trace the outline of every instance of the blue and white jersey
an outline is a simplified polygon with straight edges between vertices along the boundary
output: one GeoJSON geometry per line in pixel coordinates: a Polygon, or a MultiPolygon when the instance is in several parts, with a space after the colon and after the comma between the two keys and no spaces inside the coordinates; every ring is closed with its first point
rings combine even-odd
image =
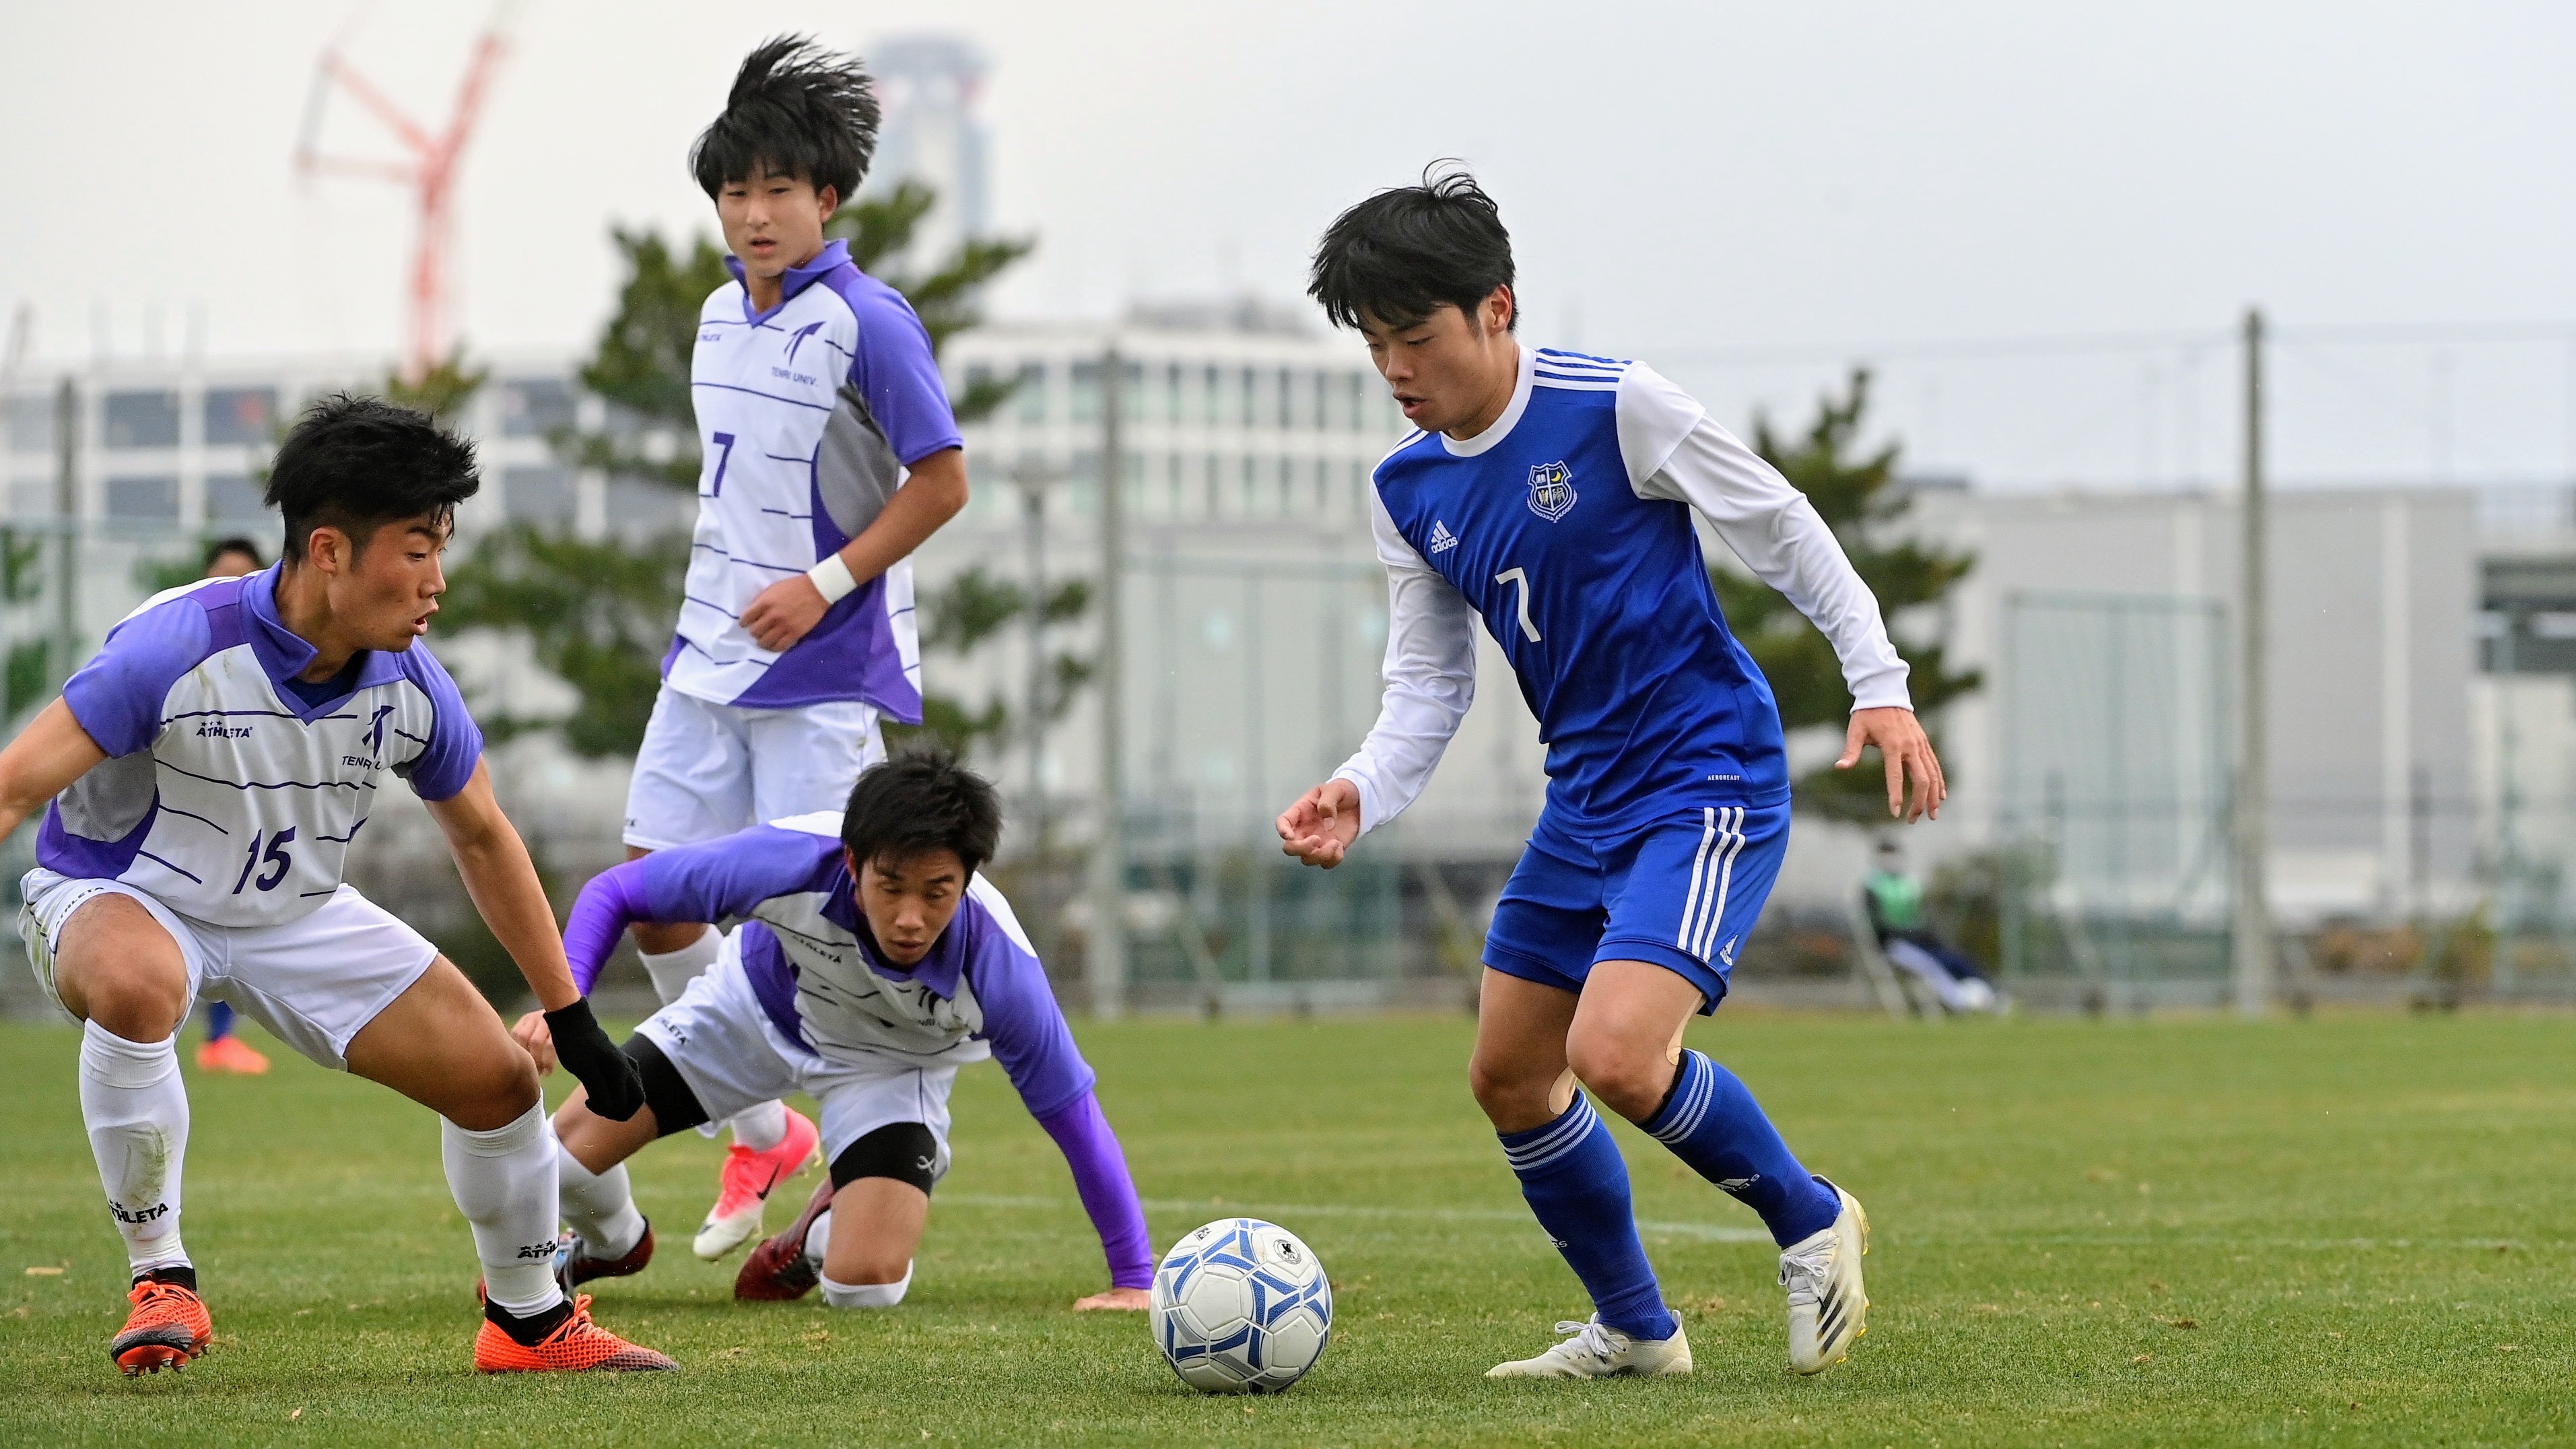
{"type": "Polygon", "coordinates": [[[356,656],[353,686],[338,697],[311,704],[286,685],[312,662],[314,648],[279,622],[273,568],[246,576],[201,582],[154,596],[112,630],[99,651],[64,687],[64,700],[85,732],[111,757],[64,790],[50,805],[37,838],[37,863],[64,876],[118,880],[138,887],[183,916],[231,928],[280,924],[308,914],[339,888],[348,845],[367,821],[382,777],[390,769],[427,801],[449,800],[467,785],[482,754],[482,739],[449,675],[424,646],[356,656]]]}
{"type": "Polygon", "coordinates": [[[743,921],[736,934],[741,961],[763,1010],[780,1034],[829,1060],[893,1059],[927,1067],[997,1058],[1033,1115],[1045,1119],[1092,1088],[1096,1076],[1081,1056],[1039,961],[1002,893],[980,874],[973,877],[954,917],[923,960],[905,969],[880,956],[865,925],[841,842],[842,814],[836,811],[794,817],[697,844],[661,850],[602,872],[583,888],[566,926],[566,949],[576,984],[587,992],[626,927],[636,921],[743,921]]]}
{"type": "Polygon", "coordinates": [[[1767,681],[1724,622],[1690,515],[1698,510],[1755,574],[1783,592],[1833,641],[1858,707],[1908,706],[1905,665],[1891,646],[1875,601],[1808,500],[1681,391],[1642,364],[1524,348],[1514,398],[1490,428],[1468,441],[1415,432],[1376,468],[1373,514],[1379,553],[1390,574],[1391,624],[1382,715],[1360,750],[1337,774],[1359,787],[1364,829],[1391,819],[1418,795],[1473,697],[1476,618],[1508,657],[1546,746],[1547,808],[1559,827],[1578,835],[1619,835],[1682,809],[1780,803],[1790,789],[1778,711],[1767,681]]]}
{"type": "Polygon", "coordinates": [[[920,720],[920,669],[910,563],[902,560],[833,605],[816,627],[782,654],[763,649],[741,628],[737,617],[761,591],[838,551],[875,519],[915,462],[962,443],[926,331],[901,294],[856,269],[836,240],[810,262],[784,275],[782,304],[766,313],[754,313],[736,259],[727,258],[737,279],[712,293],[703,307],[692,359],[692,396],[703,452],[698,517],[680,617],[663,673],[673,689],[715,703],[767,709],[860,699],[905,722],[920,720]]]}

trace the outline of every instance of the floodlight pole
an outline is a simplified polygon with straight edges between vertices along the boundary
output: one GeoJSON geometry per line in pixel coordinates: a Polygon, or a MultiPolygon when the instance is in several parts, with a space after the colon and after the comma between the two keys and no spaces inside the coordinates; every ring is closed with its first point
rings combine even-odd
{"type": "Polygon", "coordinates": [[[2259,309],[2248,309],[2243,322],[2244,374],[2244,487],[2239,598],[2238,703],[2238,765],[2232,803],[2231,850],[2235,868],[2231,952],[2235,1004],[2240,1016],[2262,1016],[2268,1011],[2274,989],[2275,957],[2267,884],[2266,615],[2266,507],[2264,487],[2263,319],[2259,309]]]}
{"type": "Polygon", "coordinates": [[[1114,336],[1103,352],[1100,396],[1103,409],[1102,448],[1098,500],[1101,548],[1098,607],[1101,633],[1095,673],[1099,702],[1099,768],[1095,835],[1090,867],[1090,900],[1086,960],[1094,1014],[1107,1019],[1123,1015],[1126,1006],[1125,857],[1123,822],[1123,751],[1124,739],[1122,582],[1124,569],[1123,471],[1123,362],[1114,336]]]}

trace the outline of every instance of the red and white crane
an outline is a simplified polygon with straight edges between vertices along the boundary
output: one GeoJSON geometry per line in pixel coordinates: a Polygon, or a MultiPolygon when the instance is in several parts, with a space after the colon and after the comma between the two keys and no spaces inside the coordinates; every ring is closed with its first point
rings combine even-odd
{"type": "Polygon", "coordinates": [[[451,251],[459,164],[507,47],[507,32],[514,5],[504,0],[476,41],[446,126],[435,133],[419,124],[347,61],[336,38],[321,53],[296,152],[298,174],[351,176],[393,182],[413,190],[416,209],[416,233],[407,286],[409,310],[402,364],[402,378],[416,384],[448,356],[453,341],[451,251]],[[358,160],[324,154],[317,147],[326,101],[336,86],[377,118],[410,154],[410,160],[358,160]]]}

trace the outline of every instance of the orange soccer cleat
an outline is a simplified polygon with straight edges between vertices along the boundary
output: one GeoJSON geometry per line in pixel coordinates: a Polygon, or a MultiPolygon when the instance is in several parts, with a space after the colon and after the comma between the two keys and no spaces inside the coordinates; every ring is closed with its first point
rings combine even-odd
{"type": "Polygon", "coordinates": [[[169,1367],[175,1371],[205,1351],[211,1336],[211,1313],[192,1287],[148,1276],[135,1282],[128,1295],[134,1307],[122,1330],[111,1340],[110,1356],[128,1377],[169,1367]]]}
{"type": "Polygon", "coordinates": [[[677,1364],[665,1354],[628,1342],[595,1324],[590,1315],[591,1296],[583,1294],[574,1298],[570,1315],[537,1345],[522,1345],[486,1316],[475,1342],[475,1366],[481,1372],[659,1371],[677,1369],[677,1364]]]}
{"type": "Polygon", "coordinates": [[[269,1072],[271,1063],[266,1056],[236,1036],[226,1036],[200,1044],[194,1061],[200,1071],[249,1075],[260,1075],[269,1072]]]}

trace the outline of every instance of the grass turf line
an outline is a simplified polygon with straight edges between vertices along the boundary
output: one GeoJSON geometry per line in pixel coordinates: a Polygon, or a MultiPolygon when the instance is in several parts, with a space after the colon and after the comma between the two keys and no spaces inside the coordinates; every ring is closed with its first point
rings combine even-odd
{"type": "MultiPolygon", "coordinates": [[[[661,1233],[661,1257],[644,1276],[596,1285],[602,1321],[681,1360],[678,1375],[484,1379],[470,1372],[474,1263],[439,1172],[437,1127],[424,1110],[284,1053],[267,1079],[189,1077],[194,1109],[185,1230],[216,1315],[218,1348],[182,1375],[123,1381],[104,1356],[126,1277],[78,1121],[73,1032],[1,1027],[0,1443],[342,1443],[1168,1443],[2351,1444],[2552,1442],[2571,1437],[2571,1237],[2553,1211],[2576,1195],[2565,1017],[1908,1024],[1747,1014],[1695,1026],[1692,1040],[1746,1076],[1810,1166],[1854,1188],[1872,1211],[1871,1329],[1848,1364],[1812,1381],[1788,1375],[1774,1254],[1749,1215],[1622,1125],[1651,1255],[1691,1331],[1699,1372],[1689,1381],[1488,1384],[1484,1367],[1543,1347],[1553,1319],[1583,1315],[1581,1291],[1532,1223],[1462,1081],[1470,1024],[1449,1019],[1081,1026],[1161,1245],[1210,1216],[1272,1208],[1319,1252],[1338,1283],[1335,1340],[1313,1377],[1281,1399],[1209,1399],[1187,1392],[1157,1360],[1139,1317],[1067,1313],[1104,1275],[1062,1162],[990,1064],[965,1071],[956,1094],[956,1168],[938,1194],[911,1298],[887,1314],[730,1302],[734,1266],[697,1263],[686,1244],[712,1193],[720,1145],[683,1133],[635,1159],[637,1191],[661,1233]]],[[[773,1225],[811,1188],[810,1176],[782,1189],[773,1225]]]]}

